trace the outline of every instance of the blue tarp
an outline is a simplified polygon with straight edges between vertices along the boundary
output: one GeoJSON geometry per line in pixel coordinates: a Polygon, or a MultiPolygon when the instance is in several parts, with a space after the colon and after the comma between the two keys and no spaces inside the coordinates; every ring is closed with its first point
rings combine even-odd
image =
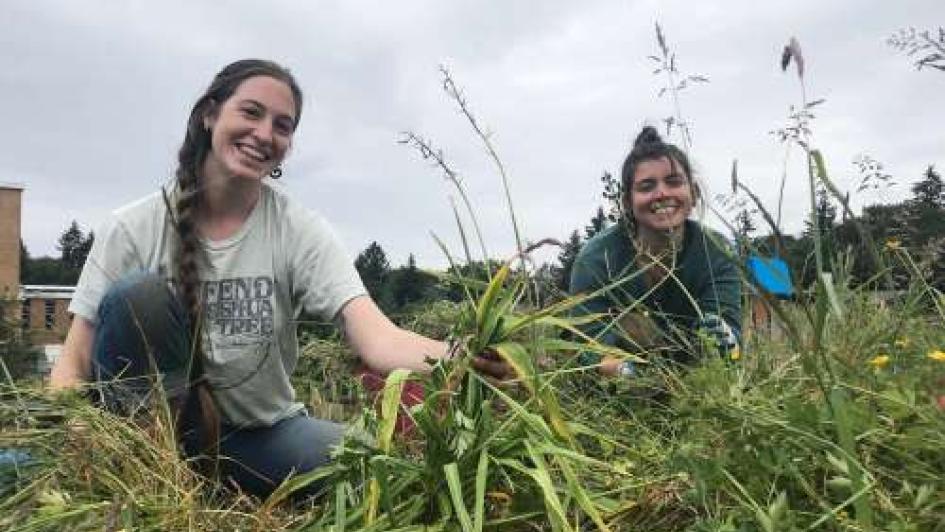
{"type": "Polygon", "coordinates": [[[775,296],[782,299],[793,298],[794,290],[788,265],[783,259],[776,257],[763,257],[752,255],[747,258],[747,269],[751,274],[754,284],[775,296]]]}

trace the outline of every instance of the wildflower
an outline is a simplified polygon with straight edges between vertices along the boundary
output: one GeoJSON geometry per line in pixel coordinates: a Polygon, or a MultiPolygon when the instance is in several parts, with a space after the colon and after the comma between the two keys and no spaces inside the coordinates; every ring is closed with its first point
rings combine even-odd
{"type": "Polygon", "coordinates": [[[890,250],[897,250],[901,249],[902,245],[900,240],[896,238],[888,238],[885,243],[886,248],[890,250]]]}
{"type": "Polygon", "coordinates": [[[945,362],[945,351],[939,350],[933,350],[928,353],[927,357],[932,360],[940,362],[945,362]]]}
{"type": "Polygon", "coordinates": [[[901,338],[896,340],[895,339],[894,346],[901,349],[907,348],[910,344],[910,341],[906,338],[901,338]]]}
{"type": "Polygon", "coordinates": [[[732,350],[729,355],[730,359],[733,361],[738,361],[741,357],[740,349],[736,346],[732,350]]]}
{"type": "Polygon", "coordinates": [[[877,369],[880,369],[888,365],[891,359],[888,355],[881,354],[871,359],[867,364],[877,369]]]}

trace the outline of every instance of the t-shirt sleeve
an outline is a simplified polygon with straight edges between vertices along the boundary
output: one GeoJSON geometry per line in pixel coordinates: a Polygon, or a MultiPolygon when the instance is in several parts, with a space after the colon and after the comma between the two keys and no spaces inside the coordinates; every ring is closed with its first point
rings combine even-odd
{"type": "Polygon", "coordinates": [[[300,302],[303,309],[326,320],[333,320],[345,303],[354,298],[367,293],[351,258],[328,223],[318,215],[307,211],[296,213],[289,225],[290,229],[287,251],[293,279],[293,300],[300,302]]]}
{"type": "Polygon", "coordinates": [[[113,216],[101,225],[95,233],[93,244],[82,271],[69,307],[69,311],[94,323],[96,322],[98,306],[109,287],[116,281],[131,271],[145,269],[133,239],[126,228],[117,217],[113,216]]]}

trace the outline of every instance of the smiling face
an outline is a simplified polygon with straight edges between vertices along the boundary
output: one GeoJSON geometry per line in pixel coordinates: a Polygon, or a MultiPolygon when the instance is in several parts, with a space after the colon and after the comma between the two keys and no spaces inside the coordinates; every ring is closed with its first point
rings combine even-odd
{"type": "Polygon", "coordinates": [[[673,164],[668,156],[662,158],[641,161],[636,167],[631,185],[628,207],[641,233],[664,233],[681,227],[692,211],[695,200],[692,186],[690,180],[679,163],[673,164]]]}
{"type": "Polygon", "coordinates": [[[204,120],[204,125],[211,130],[211,150],[203,167],[207,174],[257,180],[267,175],[282,162],[290,146],[296,125],[297,107],[292,91],[284,82],[268,76],[254,76],[243,81],[229,98],[214,107],[204,120]]]}

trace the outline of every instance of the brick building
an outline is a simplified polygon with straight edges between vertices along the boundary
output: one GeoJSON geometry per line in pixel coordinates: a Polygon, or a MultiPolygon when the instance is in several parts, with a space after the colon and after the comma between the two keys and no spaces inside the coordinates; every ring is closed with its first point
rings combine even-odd
{"type": "Polygon", "coordinates": [[[0,183],[0,299],[4,320],[19,322],[23,341],[35,345],[53,345],[62,343],[71,323],[71,316],[67,311],[74,290],[72,286],[21,285],[20,243],[22,216],[22,198],[24,187],[18,184],[0,183]]]}
{"type": "Polygon", "coordinates": [[[21,185],[0,183],[0,298],[7,299],[12,299],[18,296],[21,267],[20,260],[21,208],[23,187],[21,185]]]}

